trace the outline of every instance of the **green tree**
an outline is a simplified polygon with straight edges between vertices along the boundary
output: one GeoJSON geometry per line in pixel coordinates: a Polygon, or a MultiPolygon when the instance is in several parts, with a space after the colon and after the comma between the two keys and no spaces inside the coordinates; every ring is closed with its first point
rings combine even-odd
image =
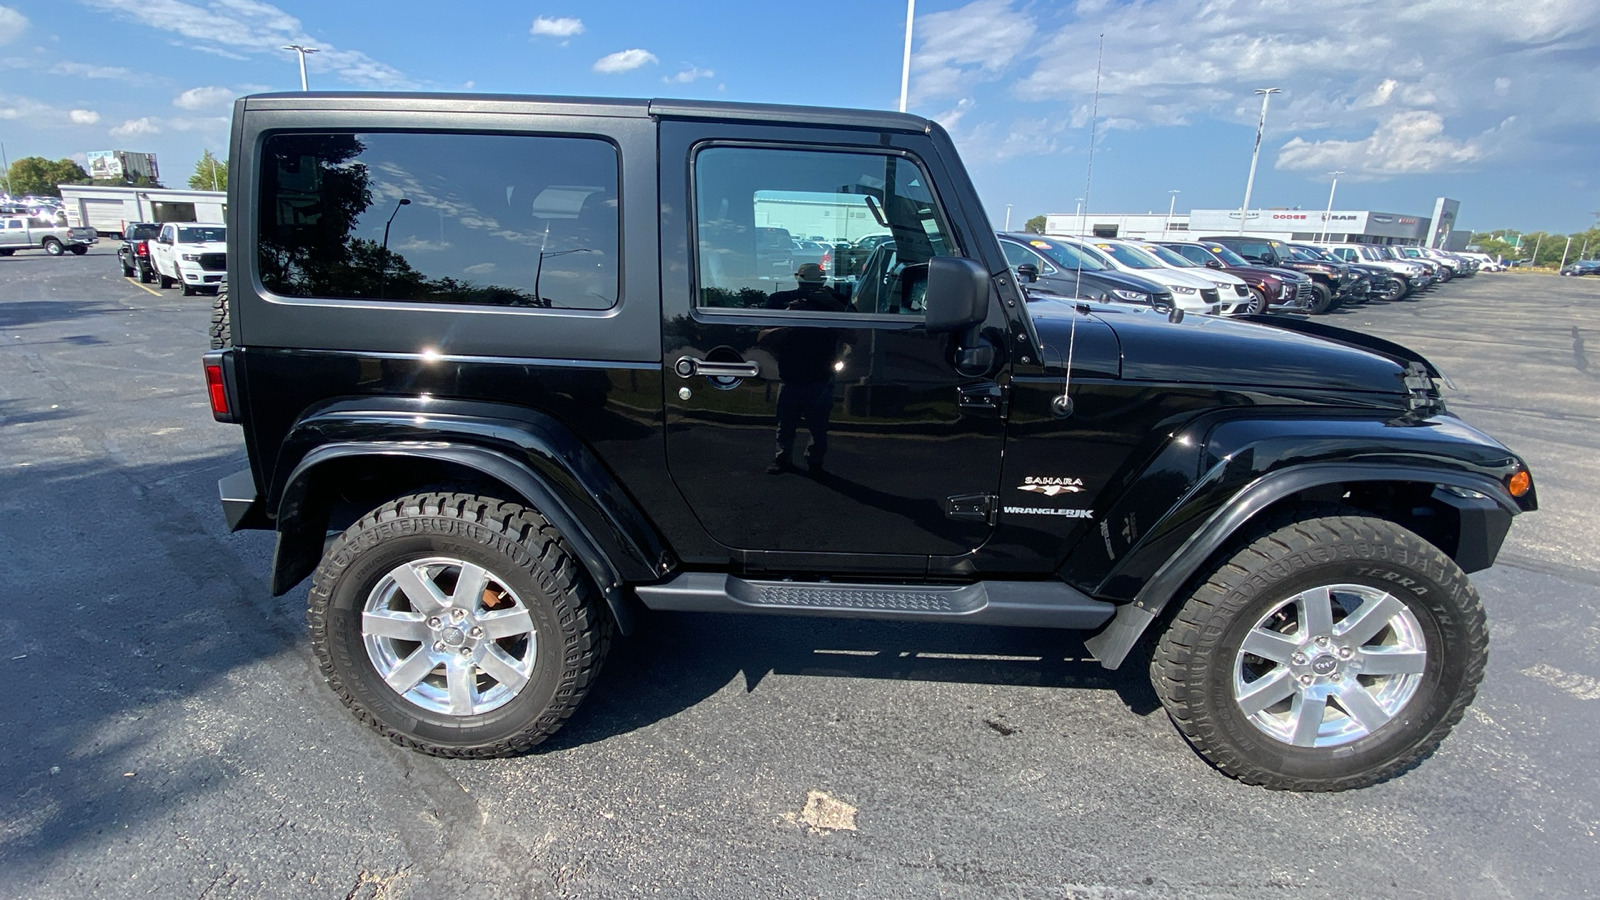
{"type": "Polygon", "coordinates": [[[7,172],[7,190],[14,196],[34,195],[60,197],[59,184],[90,184],[88,173],[74,161],[67,159],[51,161],[41,157],[24,157],[13,162],[7,172]]]}
{"type": "Polygon", "coordinates": [[[207,148],[196,164],[194,173],[188,179],[189,188],[203,190],[215,190],[226,191],[228,184],[228,161],[217,157],[207,148]]]}
{"type": "Polygon", "coordinates": [[[1045,233],[1046,219],[1045,215],[1038,215],[1027,220],[1025,224],[1025,231],[1037,234],[1041,234],[1045,233]]]}

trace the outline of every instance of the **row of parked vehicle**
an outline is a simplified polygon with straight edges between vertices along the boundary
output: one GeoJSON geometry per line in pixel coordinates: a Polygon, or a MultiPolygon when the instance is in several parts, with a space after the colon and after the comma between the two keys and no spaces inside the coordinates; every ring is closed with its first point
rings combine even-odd
{"type": "Polygon", "coordinates": [[[1315,244],[1233,235],[1203,237],[1184,241],[1144,241],[1002,232],[998,237],[1011,265],[1032,293],[1180,310],[1184,312],[1228,316],[1297,309],[1314,315],[1375,299],[1390,301],[1405,299],[1454,278],[1475,276],[1483,264],[1475,258],[1425,248],[1362,244],[1315,244]]]}
{"type": "Polygon", "coordinates": [[[117,254],[123,277],[137,277],[141,283],[159,282],[161,288],[180,287],[185,297],[200,293],[216,295],[226,279],[226,226],[218,224],[177,223],[131,223],[126,228],[117,254]]]}

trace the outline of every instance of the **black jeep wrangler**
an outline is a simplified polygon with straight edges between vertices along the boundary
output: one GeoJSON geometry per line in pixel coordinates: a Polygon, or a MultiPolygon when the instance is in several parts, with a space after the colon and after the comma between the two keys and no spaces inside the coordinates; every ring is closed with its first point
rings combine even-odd
{"type": "Polygon", "coordinates": [[[1241,321],[1029,297],[1016,281],[948,135],[934,122],[905,114],[674,101],[301,93],[245,97],[234,106],[228,227],[231,294],[219,306],[205,369],[215,418],[241,424],[252,467],[219,483],[229,525],[277,532],[271,589],[280,595],[310,576],[309,629],[326,680],[357,716],[399,744],[447,757],[519,754],[557,730],[585,696],[615,632],[627,634],[649,609],[839,616],[1083,630],[1104,667],[1146,659],[1157,691],[1182,735],[1229,776],[1279,789],[1336,790],[1382,781],[1426,757],[1464,712],[1484,671],[1488,641],[1483,608],[1465,573],[1491,566],[1515,514],[1537,508],[1529,471],[1515,454],[1445,411],[1434,367],[1410,349],[1359,334],[1278,316],[1241,321]],[[760,240],[769,228],[846,240],[891,234],[856,272],[810,263],[773,273],[760,240]]]}

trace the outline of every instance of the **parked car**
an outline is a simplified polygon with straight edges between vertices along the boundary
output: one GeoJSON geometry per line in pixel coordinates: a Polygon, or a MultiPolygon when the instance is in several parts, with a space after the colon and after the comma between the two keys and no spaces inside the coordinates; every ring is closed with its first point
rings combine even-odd
{"type": "Polygon", "coordinates": [[[226,276],[226,227],[222,225],[207,225],[188,223],[165,223],[155,238],[148,242],[150,264],[163,289],[178,285],[185,296],[201,293],[217,294],[226,276]]]}
{"type": "Polygon", "coordinates": [[[1448,282],[1462,274],[1463,266],[1462,262],[1453,258],[1431,253],[1428,249],[1416,246],[1394,246],[1390,248],[1406,259],[1429,262],[1433,264],[1440,282],[1448,282]]]}
{"type": "Polygon", "coordinates": [[[1600,275],[1600,259],[1578,260],[1560,270],[1560,275],[1567,276],[1600,275]]]}
{"type": "Polygon", "coordinates": [[[1056,236],[1052,239],[1064,241],[1116,271],[1136,275],[1161,284],[1173,294],[1175,307],[1187,313],[1214,314],[1230,313],[1241,302],[1236,298],[1230,298],[1225,311],[1218,290],[1213,282],[1170,267],[1131,243],[1110,239],[1093,239],[1056,236]]]}
{"type": "Polygon", "coordinates": [[[1086,651],[1108,669],[1137,659],[1183,738],[1224,774],[1279,790],[1336,791],[1384,782],[1426,759],[1463,715],[1488,664],[1487,616],[1467,573],[1492,566],[1515,516],[1539,507],[1525,461],[1447,410],[1432,363],[1398,343],[1285,315],[1245,321],[1082,301],[1026,302],[951,139],[936,122],[905,114],[729,103],[318,92],[314,104],[298,93],[245,97],[234,103],[232,176],[236,275],[203,377],[213,417],[238,424],[248,467],[218,482],[227,527],[275,531],[269,591],[280,596],[308,578],[308,643],[330,692],[382,738],[419,752],[464,759],[522,755],[560,729],[594,687],[613,635],[656,626],[643,609],[1089,630],[1086,651]],[[754,221],[759,196],[782,189],[881,214],[896,243],[859,282],[852,311],[825,281],[762,283],[741,261],[706,266],[705,257],[754,254],[748,228],[703,226],[754,221]],[[503,208],[507,178],[540,191],[579,183],[612,200],[582,218],[500,213],[494,227],[513,237],[406,255],[404,301],[369,289],[398,268],[371,247],[391,197],[424,170],[440,206],[404,226],[406,237],[481,226],[481,209],[503,208]],[[526,252],[535,239],[585,241],[553,287],[547,260],[526,252]],[[661,240],[622,240],[623,226],[659,233],[661,240]]]}
{"type": "Polygon", "coordinates": [[[1346,266],[1355,276],[1345,288],[1346,303],[1359,303],[1375,298],[1388,301],[1397,300],[1405,295],[1409,287],[1406,279],[1384,267],[1368,265],[1361,261],[1348,260],[1320,245],[1290,242],[1291,250],[1303,258],[1315,261],[1324,261],[1346,266]]]}
{"type": "Polygon", "coordinates": [[[1232,274],[1244,280],[1250,287],[1252,295],[1251,311],[1258,314],[1274,308],[1309,309],[1314,302],[1311,278],[1290,269],[1274,268],[1253,265],[1227,247],[1217,243],[1170,241],[1163,244],[1191,261],[1232,274]]]}
{"type": "Polygon", "coordinates": [[[157,237],[161,229],[158,223],[130,223],[125,228],[124,235],[118,250],[118,256],[124,278],[137,276],[141,283],[150,283],[156,279],[151,265],[149,251],[149,241],[157,237]]]}
{"type": "Polygon", "coordinates": [[[1228,247],[1250,262],[1271,267],[1291,269],[1312,278],[1315,299],[1308,311],[1315,315],[1327,313],[1338,306],[1342,294],[1346,293],[1348,282],[1356,276],[1342,263],[1298,259],[1286,243],[1275,239],[1235,235],[1214,235],[1199,238],[1203,241],[1216,243],[1228,247]]]}
{"type": "Polygon", "coordinates": [[[1056,297],[1089,299],[1110,303],[1121,303],[1166,310],[1173,308],[1173,295],[1169,288],[1155,281],[1119,271],[1065,242],[1029,233],[1004,233],[999,235],[1001,248],[1009,264],[1032,295],[1046,293],[1056,297]]]}
{"type": "Polygon", "coordinates": [[[1434,281],[1429,269],[1418,261],[1395,259],[1386,254],[1380,245],[1352,243],[1337,243],[1317,245],[1348,263],[1365,265],[1382,269],[1403,280],[1404,288],[1400,296],[1409,296],[1430,286],[1434,281]]]}
{"type": "Polygon", "coordinates": [[[60,256],[67,252],[82,256],[98,239],[92,229],[72,228],[50,221],[45,221],[32,216],[14,215],[0,219],[0,256],[10,256],[20,250],[39,249],[52,256],[60,256]]]}
{"type": "Polygon", "coordinates": [[[810,263],[818,265],[825,274],[831,274],[833,270],[833,249],[831,245],[819,243],[811,240],[795,239],[792,243],[792,252],[793,260],[797,271],[799,266],[810,263]]]}
{"type": "Polygon", "coordinates": [[[1229,273],[1194,262],[1166,247],[1154,242],[1131,242],[1169,267],[1213,282],[1219,294],[1219,311],[1225,315],[1237,315],[1266,311],[1256,309],[1257,302],[1245,280],[1229,273]]]}

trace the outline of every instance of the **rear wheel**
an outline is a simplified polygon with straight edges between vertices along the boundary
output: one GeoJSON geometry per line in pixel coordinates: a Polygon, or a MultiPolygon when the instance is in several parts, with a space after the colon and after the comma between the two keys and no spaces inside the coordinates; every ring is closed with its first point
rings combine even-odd
{"type": "Polygon", "coordinates": [[[148,284],[155,280],[152,270],[146,265],[139,265],[139,282],[148,284]]]}
{"type": "Polygon", "coordinates": [[[174,280],[165,275],[158,272],[159,287],[163,289],[168,289],[174,286],[174,280]]]}
{"type": "Polygon", "coordinates": [[[219,290],[213,303],[209,329],[211,349],[224,349],[231,346],[231,326],[228,302],[228,293],[224,290],[219,290]]]}
{"type": "Polygon", "coordinates": [[[521,754],[560,728],[587,692],[608,648],[611,624],[600,596],[559,532],[532,509],[469,494],[427,493],[399,498],[369,513],[335,540],[316,572],[307,610],[313,647],[329,685],[357,717],[398,744],[437,756],[486,758],[521,754]]]}
{"type": "Polygon", "coordinates": [[[54,238],[45,238],[42,242],[42,248],[48,255],[55,256],[61,256],[64,252],[64,248],[60,241],[54,238]]]}
{"type": "Polygon", "coordinates": [[[121,267],[123,277],[130,278],[134,276],[134,268],[128,265],[124,264],[121,267]]]}
{"type": "Polygon", "coordinates": [[[1243,781],[1276,789],[1333,792],[1378,783],[1405,771],[1430,755],[1470,705],[1487,660],[1488,634],[1480,600],[1459,566],[1419,536],[1386,520],[1351,515],[1308,518],[1272,529],[1221,563],[1181,608],[1158,644],[1151,666],[1152,681],[1173,721],[1189,742],[1221,771],[1243,781]]]}

